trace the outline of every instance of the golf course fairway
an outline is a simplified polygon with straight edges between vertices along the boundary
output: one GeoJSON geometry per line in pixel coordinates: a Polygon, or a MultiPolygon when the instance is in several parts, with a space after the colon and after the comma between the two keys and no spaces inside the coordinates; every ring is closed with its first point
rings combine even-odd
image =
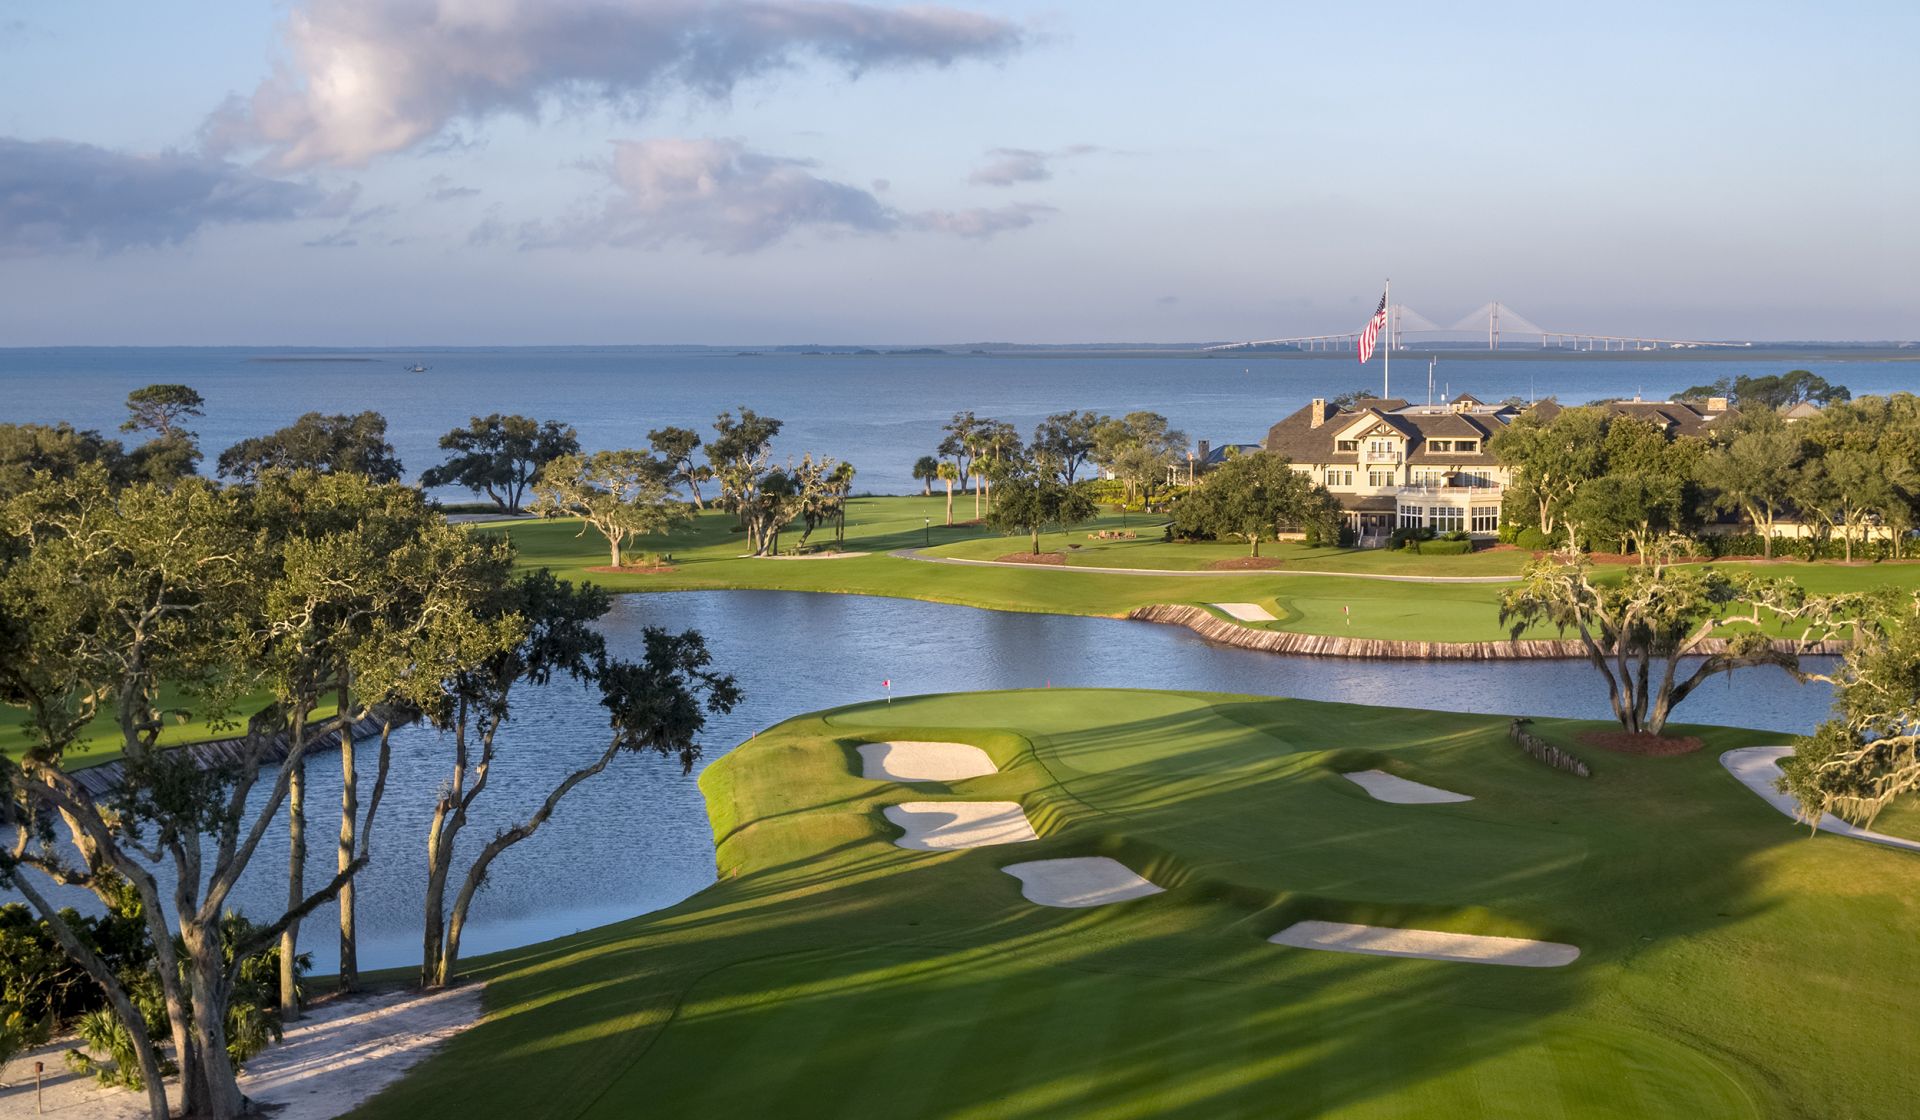
{"type": "MultiPolygon", "coordinates": [[[[700,778],[718,842],[719,882],[673,909],[473,961],[488,1017],[354,1115],[402,1119],[483,1117],[1233,1117],[1899,1117],[1920,1103],[1920,856],[1798,828],[1719,766],[1721,751],[1780,740],[1760,732],[1688,726],[1704,748],[1664,759],[1614,755],[1575,743],[1576,722],[1537,720],[1532,730],[1589,758],[1596,774],[1586,781],[1539,764],[1509,743],[1506,719],[1218,694],[1040,689],[906,698],[793,718],[718,759],[700,778]],[[1294,948],[1267,939],[1300,921],[1545,941],[1579,949],[1564,966],[1521,968],[1294,948]],[[944,801],[1018,803],[1039,839],[942,851],[902,849],[887,806],[944,801]],[[1105,856],[1165,890],[1126,902],[1072,908],[1032,905],[1006,865],[1105,856]],[[945,783],[865,778],[859,745],[891,741],[974,744],[999,771],[945,783]],[[1342,775],[1371,770],[1473,797],[1445,805],[1384,803],[1342,775]]],[[[581,852],[611,876],[649,874],[646,851],[581,852]]]]}

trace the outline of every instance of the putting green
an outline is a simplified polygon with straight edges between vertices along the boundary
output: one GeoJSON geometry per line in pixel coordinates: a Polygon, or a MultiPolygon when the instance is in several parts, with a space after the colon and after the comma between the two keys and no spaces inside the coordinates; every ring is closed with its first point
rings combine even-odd
{"type": "MultiPolygon", "coordinates": [[[[719,842],[720,883],[668,911],[478,961],[491,1015],[362,1111],[372,1117],[708,1115],[949,1117],[1625,1117],[1896,1116],[1920,1095],[1920,1037],[1905,1027],[1920,959],[1920,857],[1797,830],[1718,766],[1718,751],[1768,741],[1762,733],[1698,727],[1705,750],[1662,760],[1601,755],[1588,782],[1542,767],[1510,746],[1499,718],[1203,694],[1059,690],[906,698],[790,720],[716,762],[702,777],[719,842]],[[882,812],[902,789],[861,777],[857,744],[890,739],[973,743],[1000,771],[959,782],[945,799],[1018,801],[1039,833],[1037,842],[933,854],[898,849],[882,812]],[[1567,967],[1534,970],[1271,946],[1267,937],[1304,919],[1566,942],[1582,951],[1567,967]],[[1026,903],[1008,863],[1107,855],[1168,890],[1120,904],[1068,911],[1026,903]],[[1447,806],[1379,803],[1340,774],[1370,768],[1474,796],[1447,806]]],[[[1564,744],[1578,725],[1540,719],[1536,731],[1564,744]]],[[[609,874],[645,874],[644,855],[610,861],[609,874]]]]}

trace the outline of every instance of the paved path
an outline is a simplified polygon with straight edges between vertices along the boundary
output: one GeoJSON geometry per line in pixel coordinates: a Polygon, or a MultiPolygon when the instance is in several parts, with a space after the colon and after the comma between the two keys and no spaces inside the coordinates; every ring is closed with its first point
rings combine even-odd
{"type": "MultiPolygon", "coordinates": [[[[1779,763],[1794,752],[1791,746],[1765,746],[1728,750],[1720,756],[1721,764],[1740,781],[1782,813],[1804,824],[1800,802],[1790,794],[1779,789],[1777,784],[1782,776],[1779,763]]],[[[1920,852],[1920,842],[1858,827],[1830,814],[1822,814],[1817,826],[1818,830],[1885,846],[1920,852]]]]}
{"type": "Polygon", "coordinates": [[[925,549],[909,548],[890,552],[892,557],[931,563],[964,566],[979,566],[1139,576],[1205,577],[1292,576],[1321,576],[1393,582],[1444,584],[1500,584],[1518,582],[1519,576],[1438,576],[1400,575],[1297,569],[1271,569],[1222,571],[1121,568],[974,560],[924,554],[925,549]]]}

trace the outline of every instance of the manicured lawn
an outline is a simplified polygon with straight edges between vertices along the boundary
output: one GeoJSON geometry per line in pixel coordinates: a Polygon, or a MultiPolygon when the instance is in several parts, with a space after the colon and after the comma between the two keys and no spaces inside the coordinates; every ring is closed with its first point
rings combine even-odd
{"type": "MultiPolygon", "coordinates": [[[[1261,602],[1280,620],[1271,627],[1308,633],[1434,641],[1489,641],[1510,637],[1497,620],[1501,584],[1427,584],[1290,573],[1286,569],[1374,575],[1515,575],[1530,557],[1514,549],[1455,556],[1429,556],[1383,550],[1310,549],[1292,542],[1262,548],[1286,564],[1279,572],[1169,576],[932,564],[888,555],[932,540],[934,555],[983,560],[1026,550],[1025,538],[1008,538],[980,528],[943,528],[943,498],[857,498],[849,506],[846,549],[868,555],[818,560],[743,559],[744,541],[728,515],[709,511],[684,533],[640,541],[629,553],[670,553],[676,568],[663,573],[593,572],[608,559],[600,538],[573,521],[525,521],[477,528],[511,534],[526,566],[546,566],[569,578],[590,580],[616,590],[772,589],[895,596],[1005,610],[1115,616],[1155,603],[1261,602]]],[[[1157,522],[1145,526],[1136,514],[1127,521],[1142,539],[1113,542],[1088,541],[1086,533],[1122,527],[1117,514],[1068,534],[1050,533],[1041,542],[1048,551],[1070,551],[1073,568],[1134,567],[1189,572],[1246,552],[1239,544],[1161,542],[1157,522]]],[[[1920,587],[1920,563],[1847,566],[1787,562],[1764,566],[1734,565],[1797,578],[1817,592],[1855,590],[1886,584],[1920,587]]],[[[1535,630],[1529,636],[1554,637],[1550,630],[1535,630]]],[[[797,534],[786,534],[782,546],[798,541],[797,534]]]]}
{"type": "MultiPolygon", "coordinates": [[[[1920,856],[1799,830],[1721,770],[1718,751],[1778,737],[1705,727],[1706,750],[1663,760],[1592,754],[1597,776],[1586,782],[1540,766],[1507,744],[1504,719],[1220,695],[1060,690],[919,697],[795,718],[721,758],[701,778],[719,843],[720,882],[669,911],[476,961],[491,1016],[355,1115],[376,1118],[709,1116],[1070,1117],[1897,1117],[1920,1098],[1920,1033],[1910,1029],[1913,978],[1920,973],[1920,856]],[[1355,956],[1271,946],[1266,937],[1305,917],[1548,939],[1581,947],[1570,967],[1531,969],[1355,956]],[[889,803],[950,798],[1019,801],[1041,835],[1039,842],[948,853],[903,851],[879,811],[889,803]],[[1036,858],[1111,855],[1169,890],[1148,899],[1079,911],[1032,906],[1001,866],[1036,858]],[[861,778],[854,743],[893,738],[961,740],[985,748],[1002,772],[960,783],[896,785],[861,778]],[[1411,807],[1373,801],[1338,773],[1370,767],[1473,795],[1470,803],[1411,807]]],[[[645,854],[583,853],[613,874],[646,874],[645,854]]],[[[1543,719],[1535,730],[1564,742],[1576,725],[1543,719]]]]}

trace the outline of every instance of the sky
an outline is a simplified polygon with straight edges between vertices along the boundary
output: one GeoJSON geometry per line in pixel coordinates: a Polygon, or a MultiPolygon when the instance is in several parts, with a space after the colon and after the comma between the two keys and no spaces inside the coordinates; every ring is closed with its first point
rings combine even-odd
{"type": "Polygon", "coordinates": [[[1910,339],[1920,336],[1920,176],[1919,6],[1911,3],[1296,3],[966,0],[925,5],[849,0],[224,0],[220,5],[0,0],[0,346],[932,343],[1234,340],[1356,330],[1392,277],[1395,301],[1444,324],[1493,299],[1549,330],[1712,339],[1910,339]]]}

